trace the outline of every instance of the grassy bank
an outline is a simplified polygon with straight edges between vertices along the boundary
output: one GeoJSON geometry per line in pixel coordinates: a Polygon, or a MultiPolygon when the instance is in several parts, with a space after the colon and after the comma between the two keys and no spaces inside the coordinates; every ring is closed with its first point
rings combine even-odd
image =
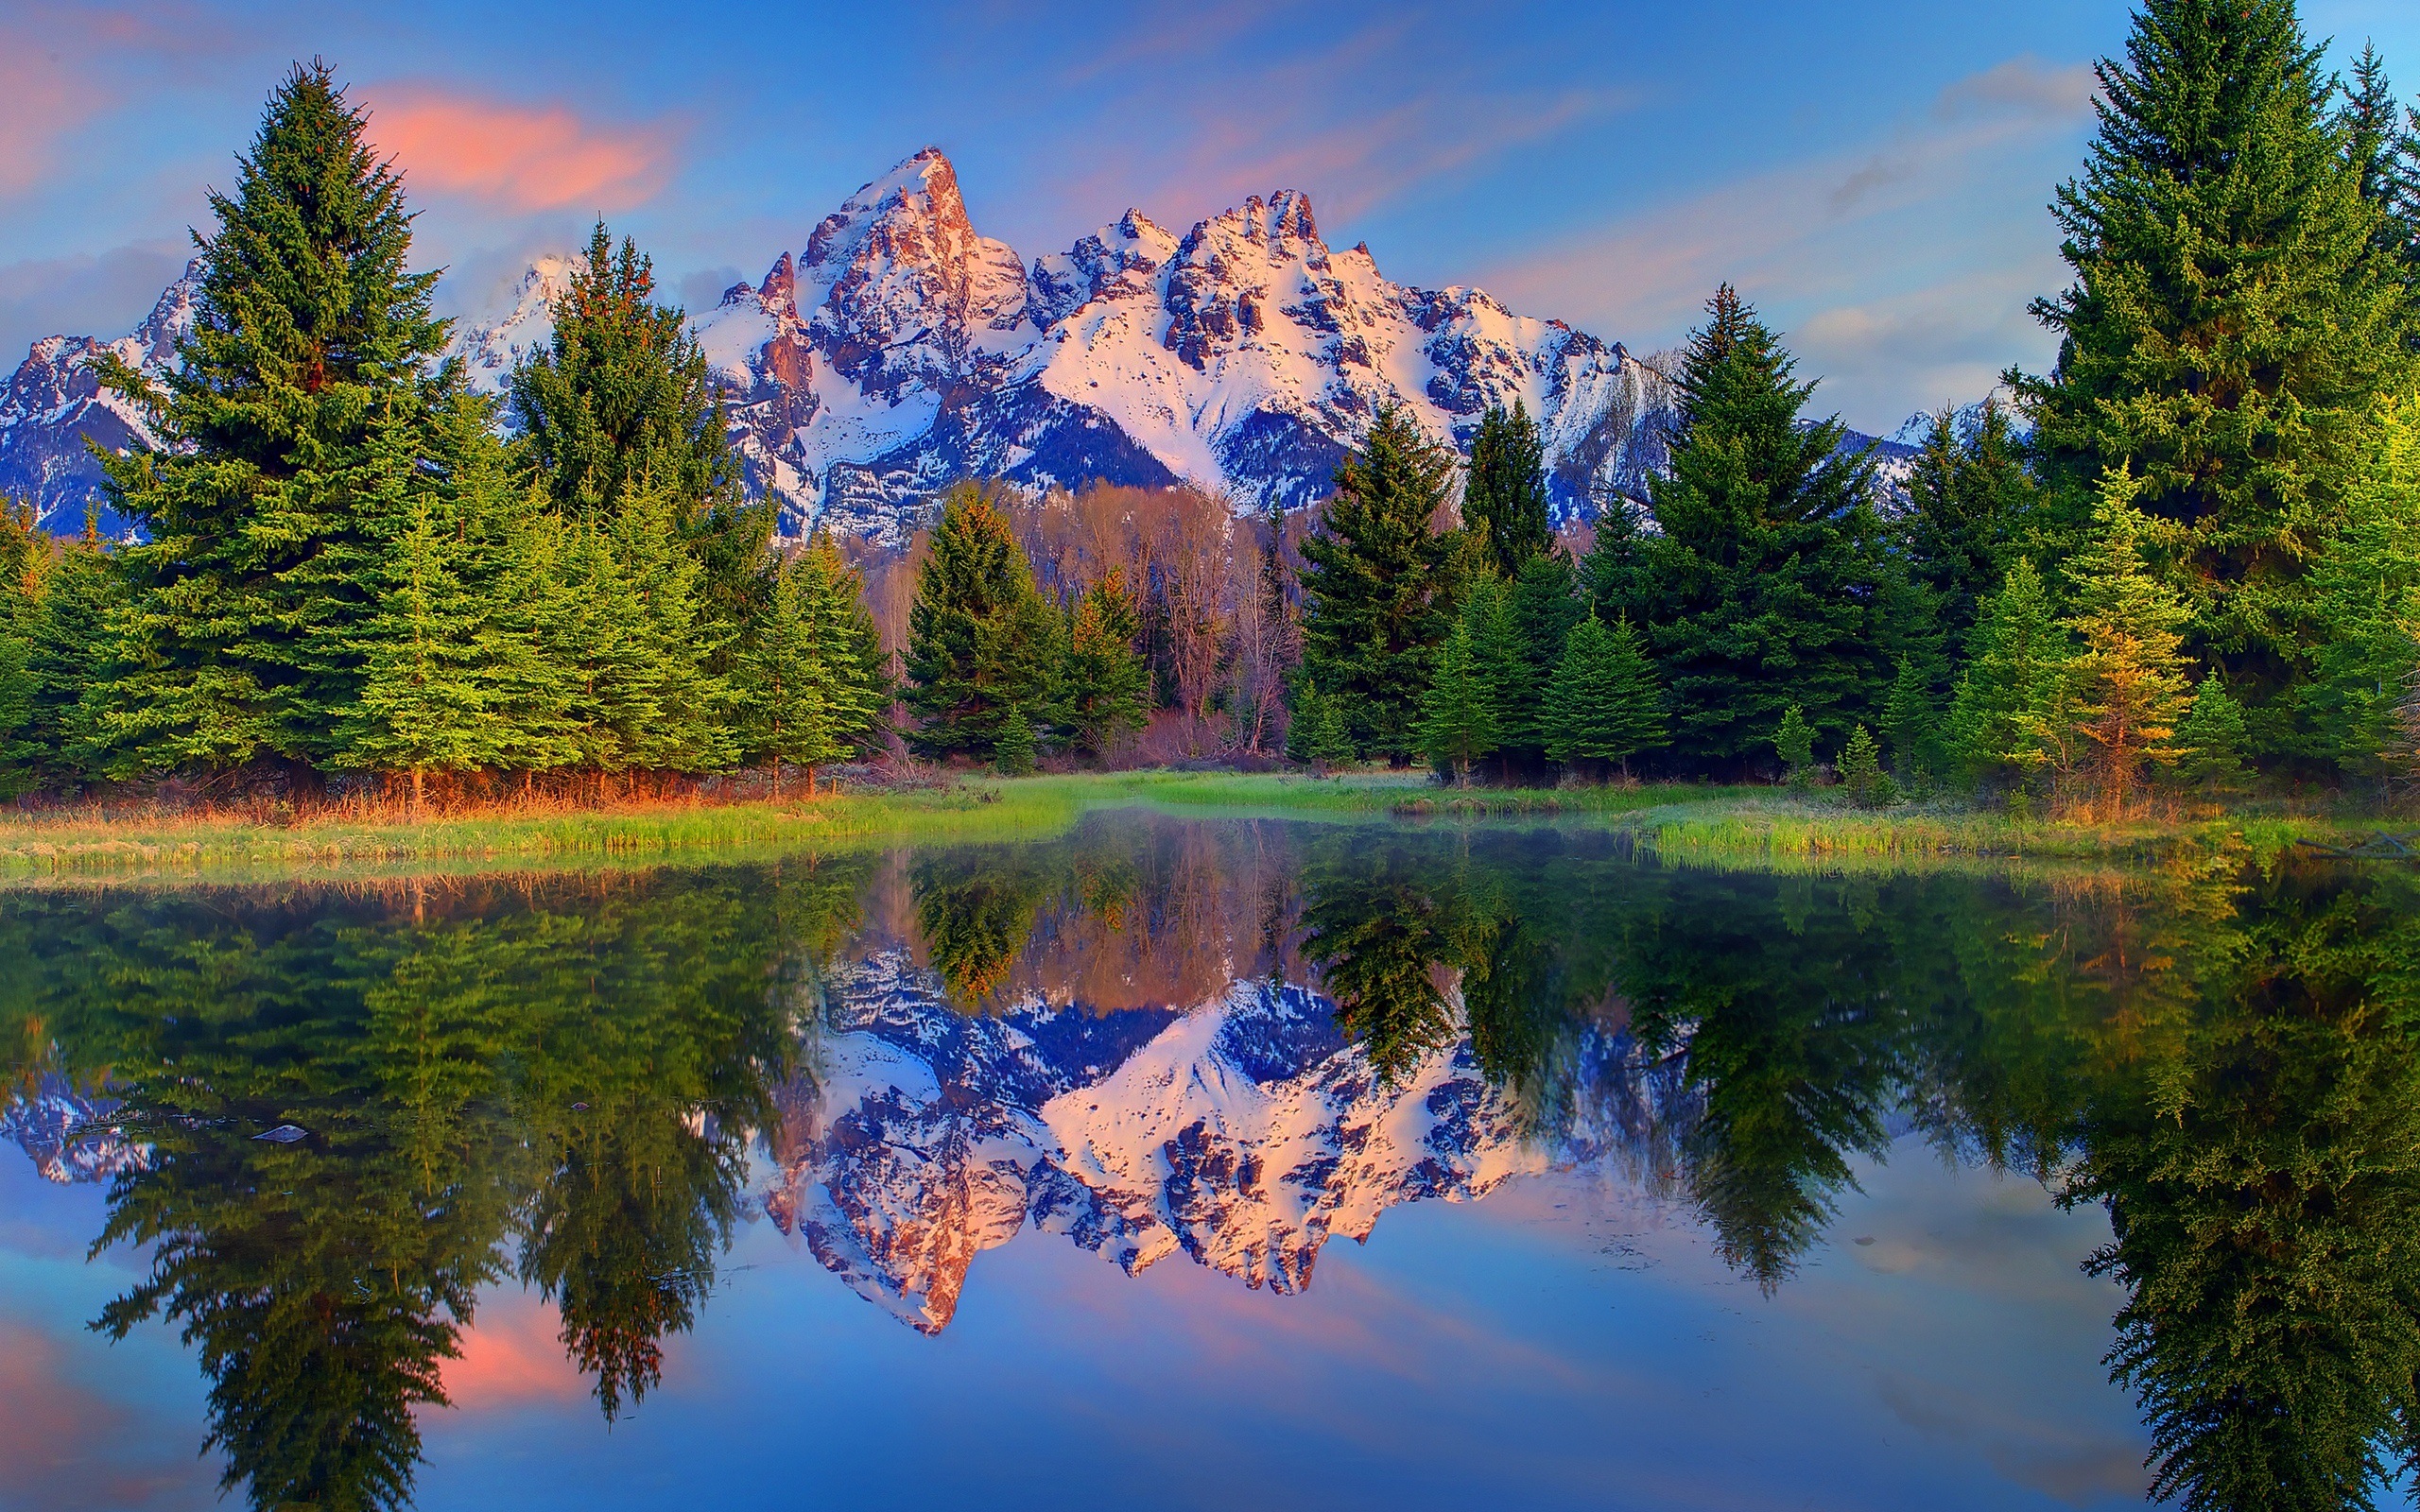
{"type": "Polygon", "coordinates": [[[2238,836],[2257,853],[2306,839],[2342,845],[2411,824],[2333,813],[2269,810],[2100,825],[2022,821],[1942,804],[1867,813],[1764,787],[1648,786],[1540,790],[1443,790],[1417,774],[1367,772],[1328,779],[1270,774],[1140,772],[1003,780],[978,779],[929,789],[826,796],[785,803],[644,802],[603,809],[498,810],[417,820],[403,813],[353,812],[277,818],[248,815],[61,812],[0,818],[0,876],[167,872],[217,874],[498,864],[641,864],[687,856],[703,860],[897,841],[1027,838],[1060,832],[1087,811],[1138,805],[1171,813],[1429,823],[1571,822],[1616,828],[1668,858],[1770,865],[1914,864],[1957,858],[2132,860],[2179,842],[2238,836]]]}

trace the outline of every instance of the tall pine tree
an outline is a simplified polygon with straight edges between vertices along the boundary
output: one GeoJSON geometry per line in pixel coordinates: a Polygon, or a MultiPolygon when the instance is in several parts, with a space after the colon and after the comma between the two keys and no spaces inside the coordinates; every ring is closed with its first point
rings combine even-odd
{"type": "Polygon", "coordinates": [[[1000,511],[980,489],[964,484],[948,493],[910,607],[905,703],[921,722],[912,741],[929,754],[963,753],[989,760],[1013,711],[1029,732],[1038,709],[1046,708],[1060,657],[1060,615],[1037,592],[1028,559],[1000,511]]]}
{"type": "Polygon", "coordinates": [[[2178,596],[2148,567],[2141,550],[2151,524],[2132,501],[2136,484],[2120,473],[2104,480],[2086,542],[2067,562],[2070,611],[2065,623],[2080,647],[2070,665],[2073,729],[2082,741],[2080,768],[2110,818],[2124,818],[2147,763],[2169,764],[2176,757],[2175,727],[2188,708],[2192,690],[2184,674],[2181,635],[2190,613],[2178,596]]]}
{"type": "Polygon", "coordinates": [[[144,524],[146,539],[117,554],[134,592],[121,623],[117,685],[99,718],[118,771],[237,765],[267,755],[314,762],[329,757],[340,717],[360,693],[359,628],[372,612],[370,565],[402,524],[386,511],[406,496],[396,472],[414,466],[444,325],[428,313],[433,274],[407,271],[411,230],[401,180],[367,140],[367,113],[349,103],[326,64],[297,65],[275,92],[232,193],[209,196],[216,233],[197,239],[202,269],[193,326],[163,392],[124,364],[103,363],[101,380],[149,407],[164,449],[105,459],[112,506],[144,524]]]}
{"type": "Polygon", "coordinates": [[[1627,776],[1630,756],[1661,747],[1667,741],[1664,696],[1653,669],[1634,628],[1624,619],[1610,629],[1592,615],[1574,627],[1548,691],[1547,749],[1551,760],[1571,764],[1617,764],[1627,776]]]}
{"type": "Polygon", "coordinates": [[[1114,567],[1082,594],[1072,608],[1059,701],[1079,748],[1097,758],[1108,756],[1123,737],[1143,727],[1150,686],[1149,671],[1136,648],[1141,622],[1120,569],[1114,567]]]}
{"type": "Polygon", "coordinates": [[[1522,399],[1517,398],[1509,416],[1499,404],[1488,407],[1473,438],[1463,497],[1462,514],[1465,526],[1483,539],[1490,561],[1497,575],[1509,582],[1516,579],[1526,562],[1547,552],[1553,541],[1543,442],[1522,399]]]}
{"type": "Polygon", "coordinates": [[[1865,454],[1841,451],[1845,429],[1836,418],[1802,427],[1797,418],[1815,385],[1793,380],[1794,360],[1729,284],[1707,302],[1708,321],[1694,334],[1679,387],[1681,412],[1670,473],[1652,484],[1656,534],[1622,530],[1599,535],[1599,554],[1622,553],[1624,564],[1592,563],[1592,585],[1642,631],[1671,699],[1673,745],[1682,757],[1702,765],[1737,766],[1759,750],[1789,706],[1799,703],[1816,729],[1840,734],[1880,703],[1901,639],[1929,627],[1902,625],[1882,610],[1889,573],[1880,523],[1870,503],[1870,461],[1865,454]]]}
{"type": "Polygon", "coordinates": [[[1436,649],[1450,629],[1454,588],[1448,569],[1458,557],[1454,545],[1432,527],[1446,494],[1451,457],[1421,433],[1406,411],[1388,405],[1375,416],[1360,452],[1338,472],[1336,493],[1322,506],[1318,526],[1304,541],[1303,671],[1327,696],[1336,700],[1357,748],[1403,764],[1415,749],[1419,701],[1429,681],[1436,649]]]}
{"type": "Polygon", "coordinates": [[[2076,282],[2034,312],[2062,339],[2056,369],[2047,378],[2010,374],[2036,425],[2035,445],[2055,485],[2075,500],[2090,499],[2106,472],[2124,468],[2141,481],[2140,509],[2184,530],[2173,575],[2191,604],[2190,650],[2224,662],[2230,685],[2245,696],[2257,744],[2275,753],[2293,744],[2284,694],[2309,661],[2309,554],[2335,524],[2376,398],[2410,384],[2412,294],[2401,269],[2379,247],[2380,205],[2366,198],[2327,111],[2334,86],[2288,0],[2144,0],[2122,59],[2100,62],[2099,129],[2082,176],[2060,188],[2054,205],[2076,282]]]}

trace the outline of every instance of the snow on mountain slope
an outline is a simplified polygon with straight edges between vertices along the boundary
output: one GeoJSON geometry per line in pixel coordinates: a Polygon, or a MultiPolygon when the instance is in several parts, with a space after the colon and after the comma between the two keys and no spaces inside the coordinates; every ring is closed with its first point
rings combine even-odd
{"type": "MultiPolygon", "coordinates": [[[[174,363],[176,342],[191,329],[200,266],[196,263],[164,292],[146,319],[128,336],[106,342],[84,336],[55,335],[37,341],[0,394],[0,495],[31,503],[41,527],[58,534],[78,534],[101,495],[102,471],[85,445],[86,438],[108,451],[157,443],[142,410],[119,394],[101,391],[92,362],[102,352],[112,353],[153,379],[163,377],[174,363]]],[[[129,524],[102,507],[95,520],[104,536],[123,536],[129,524]]]]}
{"type": "MultiPolygon", "coordinates": [[[[1103,1014],[1031,1002],[979,1018],[952,1010],[930,975],[894,950],[874,956],[832,982],[817,1076],[788,1090],[783,1123],[769,1137],[778,1169],[764,1198],[766,1211],[856,1292],[925,1333],[948,1326],[975,1256],[1031,1228],[1066,1238],[1134,1273],[1177,1252],[1253,1286],[1291,1293],[1309,1285],[1319,1250],[1333,1236],[1366,1239],[1386,1209],[1404,1201],[1477,1199],[1511,1177],[1651,1144],[1689,1097],[1675,1060],[1650,1060],[1626,1037],[1588,1039],[1576,1055],[1595,1079],[1544,1135],[1513,1099],[1488,1086],[1465,1040],[1431,1052],[1395,1087],[1378,1081],[1365,1055],[1337,1033],[1330,1005],[1305,988],[1249,980],[1187,1011],[1144,1009],[1103,1014]]],[[[1633,1160],[1634,1176],[1670,1165],[1669,1154],[1633,1160]]]]}
{"type": "MultiPolygon", "coordinates": [[[[1320,499],[1381,404],[1401,404],[1431,437],[1464,450],[1489,404],[1525,403],[1546,439],[1554,506],[1564,518],[1590,518],[1612,497],[1638,498],[1665,465],[1675,412],[1668,360],[1645,359],[1556,320],[1518,316],[1478,289],[1421,290],[1388,280],[1365,245],[1332,250],[1301,192],[1253,198],[1178,234],[1133,210],[1062,252],[1031,260],[976,231],[947,157],[928,147],[853,195],[753,284],[736,284],[692,326],[725,393],[727,421],[751,493],[775,501],[786,535],[811,524],[895,545],[922,523],[933,494],[961,477],[1000,477],[1028,487],[1192,482],[1226,491],[1239,508],[1297,507],[1320,499]]],[[[147,440],[121,404],[93,395],[83,337],[39,343],[0,403],[0,488],[36,495],[47,524],[73,528],[98,482],[83,436],[113,448],[147,440]]],[[[451,348],[482,391],[500,390],[514,362],[546,338],[569,260],[539,259],[496,318],[460,323],[451,348]]],[[[190,282],[178,284],[130,342],[160,371],[190,310],[190,282]]]]}
{"type": "Polygon", "coordinates": [[[151,1146],[131,1140],[106,1124],[110,1112],[119,1105],[112,1099],[95,1099],[81,1093],[58,1075],[44,1074],[29,1089],[13,1092],[0,1108],[0,1138],[23,1148],[42,1177],[61,1184],[106,1181],[127,1169],[141,1169],[149,1162],[151,1146]]]}

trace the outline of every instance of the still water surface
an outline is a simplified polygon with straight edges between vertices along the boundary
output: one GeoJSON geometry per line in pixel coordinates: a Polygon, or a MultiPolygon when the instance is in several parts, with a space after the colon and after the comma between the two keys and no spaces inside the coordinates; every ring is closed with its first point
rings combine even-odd
{"type": "Polygon", "coordinates": [[[0,1509],[307,1503],[337,1507],[1093,1506],[2122,1507],[2152,1491],[2305,1506],[2377,1495],[2411,1400],[2420,1280],[2420,881],[2407,871],[2301,866],[2225,851],[2125,875],[1820,878],[1658,865],[1588,831],[1448,831],[1099,815],[1059,840],[629,873],[242,887],[56,889],[0,894],[0,1038],[11,1073],[0,1160],[0,1509]]]}

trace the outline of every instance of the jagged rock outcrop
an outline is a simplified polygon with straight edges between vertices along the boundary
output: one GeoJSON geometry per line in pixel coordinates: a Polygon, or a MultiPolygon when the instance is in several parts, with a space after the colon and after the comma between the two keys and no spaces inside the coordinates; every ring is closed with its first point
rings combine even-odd
{"type": "Polygon", "coordinates": [[[174,364],[176,344],[191,328],[200,267],[197,262],[170,284],[134,333],[111,342],[85,336],[55,335],[37,341],[0,394],[0,495],[31,504],[42,527],[59,535],[81,532],[89,509],[98,508],[94,523],[104,536],[122,537],[130,524],[101,505],[103,474],[85,439],[112,452],[158,444],[146,415],[121,394],[102,391],[92,364],[106,352],[156,380],[174,364]]]}
{"type": "Polygon", "coordinates": [[[1337,1033],[1330,1005],[1303,987],[1249,980],[1189,1010],[1146,1009],[1102,1014],[1034,1002],[978,1018],[951,1009],[930,975],[892,950],[848,970],[832,986],[815,1075],[792,1087],[771,1145],[779,1170],[764,1198],[766,1212],[854,1290],[925,1333],[947,1327],[974,1257],[1031,1228],[1066,1238],[1134,1273],[1177,1252],[1253,1286],[1291,1293],[1309,1285],[1320,1249],[1335,1236],[1366,1239],[1386,1209],[1408,1201],[1476,1199],[1512,1176],[1627,1150],[1642,1186],[1670,1176],[1666,1129],[1691,1101],[1676,1057],[1649,1057],[1625,1036],[1592,1037],[1575,1051],[1591,1076],[1547,1129],[1520,1098],[1490,1088],[1465,1041],[1432,1051],[1396,1086],[1379,1081],[1362,1052],[1337,1033]]]}
{"type": "MultiPolygon", "coordinates": [[[[1519,316],[1477,288],[1417,289],[1386,279],[1366,245],[1331,249],[1301,192],[1253,198],[1178,234],[1135,212],[1031,263],[973,227],[950,161],[929,147],[862,188],[752,284],[737,284],[692,324],[727,397],[726,416],[751,493],[776,501],[787,535],[819,522],[835,532],[897,544],[915,529],[933,493],[960,477],[999,477],[1030,487],[1192,482],[1227,492],[1238,508],[1298,507],[1321,498],[1379,404],[1402,404],[1432,437],[1464,449],[1488,405],[1525,402],[1546,438],[1554,505],[1563,519],[1593,517],[1610,499],[1638,497],[1666,464],[1674,411],[1668,366],[1554,320],[1519,316]]],[[[0,487],[37,495],[46,522],[78,524],[99,478],[81,437],[112,448],[147,438],[119,403],[95,397],[80,364],[92,341],[60,336],[39,344],[0,404],[0,487]]],[[[499,389],[518,357],[544,339],[569,262],[548,257],[534,264],[503,314],[458,327],[453,347],[477,387],[499,389]]],[[[190,309],[190,284],[180,284],[125,348],[158,371],[190,309]]]]}

